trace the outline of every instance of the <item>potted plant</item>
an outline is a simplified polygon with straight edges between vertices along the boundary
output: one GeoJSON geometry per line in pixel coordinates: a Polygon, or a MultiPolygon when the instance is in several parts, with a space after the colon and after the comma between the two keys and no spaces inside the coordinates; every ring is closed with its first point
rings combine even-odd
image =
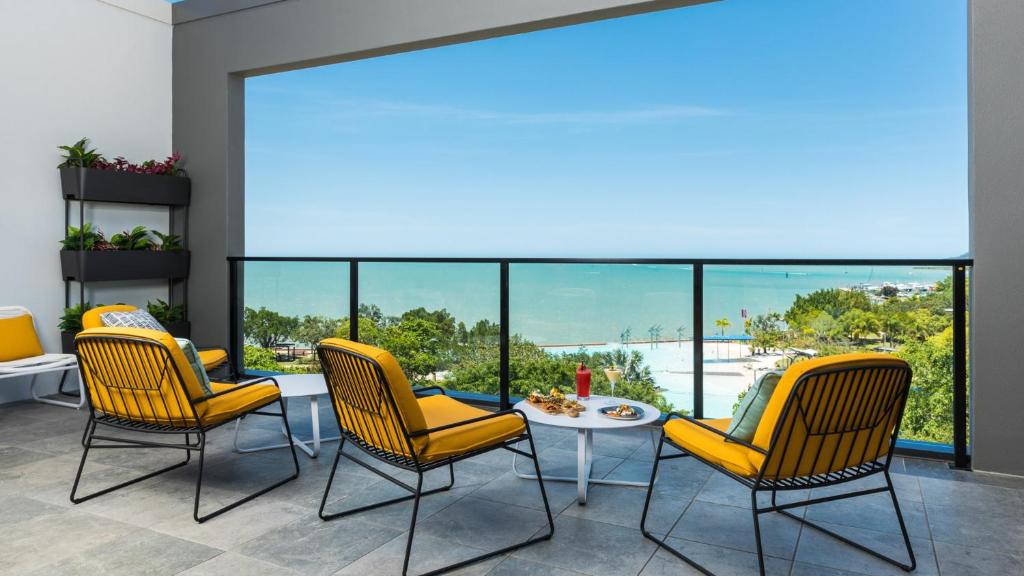
{"type": "Polygon", "coordinates": [[[74,353],[74,339],[76,334],[82,331],[82,315],[92,307],[88,301],[68,308],[65,308],[58,325],[61,332],[61,344],[63,353],[74,353]]]}
{"type": "Polygon", "coordinates": [[[65,199],[179,206],[189,205],[190,197],[190,182],[181,166],[181,156],[176,152],[162,161],[148,160],[138,164],[129,162],[122,156],[108,162],[104,156],[89,146],[88,138],[83,138],[76,143],[57,147],[64,152],[64,161],[59,164],[62,194],[65,199]]]}
{"type": "Polygon", "coordinates": [[[163,300],[159,299],[154,302],[151,301],[147,303],[147,311],[174,336],[180,338],[190,338],[190,324],[185,318],[185,309],[184,305],[170,305],[163,300]]]}
{"type": "Polygon", "coordinates": [[[68,280],[87,281],[154,279],[171,279],[187,277],[189,268],[189,254],[181,248],[180,239],[175,235],[159,235],[160,244],[153,241],[148,230],[141,226],[115,234],[108,242],[100,230],[88,222],[78,228],[69,226],[66,238],[60,241],[62,248],[60,255],[63,277],[68,280]]]}

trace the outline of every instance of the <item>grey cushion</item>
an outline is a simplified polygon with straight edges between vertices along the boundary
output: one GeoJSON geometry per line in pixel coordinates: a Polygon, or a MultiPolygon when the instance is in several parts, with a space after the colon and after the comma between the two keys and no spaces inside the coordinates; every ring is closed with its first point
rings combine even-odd
{"type": "Polygon", "coordinates": [[[134,311],[123,311],[107,312],[100,314],[100,320],[104,326],[109,327],[137,328],[155,330],[166,332],[167,330],[150,314],[144,310],[136,310],[134,311]]]}
{"type": "Polygon", "coordinates": [[[756,380],[737,407],[729,427],[726,432],[735,438],[751,443],[761,419],[764,411],[784,371],[769,371],[756,380]]]}
{"type": "Polygon", "coordinates": [[[205,395],[209,396],[213,394],[209,378],[199,357],[198,352],[194,345],[190,340],[181,338],[174,338],[190,365],[200,386],[204,391],[205,395]]]}

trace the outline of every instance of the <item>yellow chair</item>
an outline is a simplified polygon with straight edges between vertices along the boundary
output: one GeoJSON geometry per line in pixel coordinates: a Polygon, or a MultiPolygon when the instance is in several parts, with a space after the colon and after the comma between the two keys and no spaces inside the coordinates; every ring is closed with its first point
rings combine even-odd
{"type": "MultiPolygon", "coordinates": [[[[237,380],[238,376],[235,371],[235,367],[230,361],[229,353],[225,348],[217,347],[204,347],[198,349],[199,358],[205,369],[209,372],[223,366],[230,370],[230,380],[237,380]]],[[[101,314],[108,312],[129,312],[139,310],[136,306],[121,304],[95,307],[87,311],[82,315],[82,325],[84,329],[105,327],[101,319],[101,314]]]]}
{"type": "Polygon", "coordinates": [[[84,450],[71,493],[71,501],[76,504],[158,475],[189,463],[192,452],[198,452],[199,462],[193,516],[196,522],[202,522],[248,501],[297,477],[299,470],[294,445],[290,444],[294,468],[291,476],[205,515],[199,515],[200,498],[207,432],[249,414],[281,417],[289,439],[291,435],[286,414],[276,381],[271,377],[238,384],[211,383],[213,394],[207,396],[181,349],[169,334],[161,331],[127,328],[91,328],[79,333],[75,340],[76,352],[90,408],[90,416],[85,431],[84,450]],[[91,449],[140,447],[168,448],[186,451],[184,461],[85,496],[77,496],[81,475],[91,449]],[[184,442],[176,443],[96,434],[99,426],[117,430],[169,436],[184,436],[184,442]],[[259,411],[272,404],[279,404],[280,413],[259,411]]]}
{"type": "Polygon", "coordinates": [[[502,448],[532,459],[550,527],[546,534],[426,573],[439,574],[551,538],[554,526],[540,471],[529,423],[525,415],[520,410],[506,410],[493,413],[464,404],[447,396],[442,388],[436,386],[413,390],[395,359],[382,349],[332,337],[319,343],[318,354],[342,436],[319,510],[319,516],[325,521],[404,501],[414,501],[402,572],[407,574],[417,515],[421,497],[450,489],[454,483],[454,463],[495,449],[502,448]],[[409,495],[340,512],[325,514],[324,510],[339,461],[343,456],[410,492],[409,495]],[[417,474],[415,488],[348,454],[342,453],[346,439],[368,455],[380,461],[417,474]],[[449,482],[445,487],[423,491],[423,477],[426,472],[443,467],[449,467],[449,482]],[[530,453],[519,450],[518,443],[528,440],[530,453]]]}
{"type": "Polygon", "coordinates": [[[751,443],[727,435],[730,419],[699,420],[673,413],[664,425],[640,523],[644,535],[705,574],[713,573],[675,549],[646,529],[646,521],[659,462],[680,457],[693,457],[749,488],[760,573],[766,573],[758,517],[767,512],[778,512],[907,571],[916,569],[916,560],[889,473],[889,469],[910,386],[912,373],[905,361],[885,354],[848,354],[800,362],[787,369],[774,390],[751,443]],[[909,564],[883,555],[788,511],[793,508],[888,491],[891,498],[909,558],[909,564]],[[777,492],[820,488],[844,483],[876,474],[884,475],[886,486],[779,504],[775,501],[777,492]],[[771,492],[771,506],[758,507],[757,492],[771,492]],[[664,444],[677,448],[681,453],[663,455],[664,444]]]}

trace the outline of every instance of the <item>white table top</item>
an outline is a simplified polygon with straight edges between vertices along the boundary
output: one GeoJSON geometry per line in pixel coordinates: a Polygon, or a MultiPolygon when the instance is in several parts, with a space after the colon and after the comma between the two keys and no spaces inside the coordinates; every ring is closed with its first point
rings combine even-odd
{"type": "Polygon", "coordinates": [[[282,397],[288,398],[293,397],[305,397],[321,395],[328,393],[325,380],[322,374],[286,374],[273,377],[279,385],[282,397]]]}
{"type": "Polygon", "coordinates": [[[591,396],[588,400],[580,402],[587,408],[575,419],[564,414],[554,415],[548,414],[526,400],[519,401],[514,407],[523,411],[531,422],[560,427],[580,429],[604,429],[627,428],[649,424],[657,420],[661,414],[658,409],[648,404],[633,400],[603,396],[591,396]],[[644,416],[636,420],[617,420],[599,414],[597,409],[611,405],[616,406],[623,403],[640,407],[644,412],[644,416]]]}

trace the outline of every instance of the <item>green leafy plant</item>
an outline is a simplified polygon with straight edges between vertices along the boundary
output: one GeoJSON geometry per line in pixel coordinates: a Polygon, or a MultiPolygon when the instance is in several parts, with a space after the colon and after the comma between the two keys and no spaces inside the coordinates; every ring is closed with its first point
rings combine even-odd
{"type": "Polygon", "coordinates": [[[83,330],[82,321],[82,317],[86,311],[94,307],[88,302],[84,302],[71,307],[65,308],[58,325],[60,331],[65,332],[77,333],[83,330]]]}
{"type": "Polygon", "coordinates": [[[71,167],[88,168],[94,167],[99,163],[105,162],[104,157],[95,150],[88,147],[89,142],[88,138],[83,138],[71,145],[64,145],[57,147],[65,152],[63,156],[64,160],[57,168],[71,167]]]}
{"type": "Polygon", "coordinates": [[[137,226],[130,231],[123,231],[112,236],[109,243],[119,250],[147,250],[153,247],[153,242],[149,236],[149,230],[143,226],[137,226]]]}
{"type": "Polygon", "coordinates": [[[106,241],[102,232],[90,223],[84,223],[81,228],[70,226],[68,228],[66,238],[60,241],[63,250],[107,250],[113,248],[110,243],[106,241]]]}
{"type": "Polygon", "coordinates": [[[159,299],[154,302],[147,302],[147,311],[159,322],[166,327],[168,325],[183,321],[185,317],[185,309],[184,305],[178,305],[172,306],[163,300],[159,299]]]}
{"type": "Polygon", "coordinates": [[[156,246],[161,251],[179,251],[183,249],[180,235],[168,234],[164,234],[155,230],[151,230],[152,234],[157,237],[160,241],[156,246]]]}

